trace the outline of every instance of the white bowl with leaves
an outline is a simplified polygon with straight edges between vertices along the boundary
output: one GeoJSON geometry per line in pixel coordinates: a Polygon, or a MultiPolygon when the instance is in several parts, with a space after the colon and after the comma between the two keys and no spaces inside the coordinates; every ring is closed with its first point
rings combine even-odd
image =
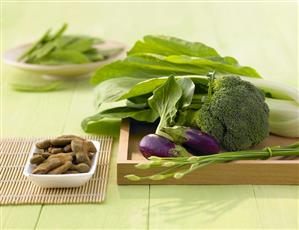
{"type": "Polygon", "coordinates": [[[68,26],[65,23],[56,33],[52,34],[50,29],[36,42],[22,45],[11,49],[4,53],[4,59],[5,63],[23,70],[34,72],[43,75],[47,75],[54,76],[58,78],[68,78],[85,76],[99,67],[122,57],[125,49],[125,45],[116,41],[104,40],[95,37],[78,35],[62,35],[68,26]]]}

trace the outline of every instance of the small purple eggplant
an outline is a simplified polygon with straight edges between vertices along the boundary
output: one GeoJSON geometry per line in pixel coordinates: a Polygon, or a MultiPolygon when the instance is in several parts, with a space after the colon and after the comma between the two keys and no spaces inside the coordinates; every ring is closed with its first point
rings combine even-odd
{"type": "Polygon", "coordinates": [[[180,144],[185,147],[188,151],[194,155],[206,155],[218,153],[220,150],[220,146],[219,144],[214,138],[207,134],[202,132],[199,130],[187,127],[179,126],[176,126],[172,127],[166,127],[162,128],[162,131],[169,135],[173,140],[175,143],[180,144]]]}
{"type": "Polygon", "coordinates": [[[150,134],[143,137],[139,144],[139,149],[141,153],[142,153],[144,157],[149,158],[150,156],[165,157],[189,156],[188,152],[181,146],[177,145],[166,138],[155,134],[150,134]]]}

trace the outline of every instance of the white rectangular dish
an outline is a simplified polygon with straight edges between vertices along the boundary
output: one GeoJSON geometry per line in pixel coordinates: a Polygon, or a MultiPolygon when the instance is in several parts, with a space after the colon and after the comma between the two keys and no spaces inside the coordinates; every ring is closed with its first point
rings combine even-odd
{"type": "Polygon", "coordinates": [[[34,143],[30,151],[23,173],[27,178],[35,184],[41,187],[46,188],[59,188],[74,187],[78,187],[83,185],[87,182],[88,182],[95,172],[96,169],[99,156],[100,147],[100,143],[97,141],[92,141],[92,142],[96,148],[96,153],[93,157],[92,159],[90,171],[86,173],[70,174],[60,174],[56,175],[42,174],[33,174],[32,172],[35,166],[30,163],[30,160],[34,153],[38,151],[38,148],[36,147],[36,143],[34,143]]]}

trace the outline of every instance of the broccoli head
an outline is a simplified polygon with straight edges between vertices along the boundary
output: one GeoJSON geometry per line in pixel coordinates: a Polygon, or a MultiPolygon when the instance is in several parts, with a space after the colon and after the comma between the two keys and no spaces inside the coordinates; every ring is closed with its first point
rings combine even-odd
{"type": "Polygon", "coordinates": [[[200,109],[194,114],[196,125],[203,131],[209,134],[218,140],[222,147],[231,151],[241,150],[257,144],[264,140],[269,134],[269,126],[268,121],[269,111],[263,92],[250,83],[236,76],[227,76],[214,80],[211,84],[212,94],[207,98],[200,109]]]}

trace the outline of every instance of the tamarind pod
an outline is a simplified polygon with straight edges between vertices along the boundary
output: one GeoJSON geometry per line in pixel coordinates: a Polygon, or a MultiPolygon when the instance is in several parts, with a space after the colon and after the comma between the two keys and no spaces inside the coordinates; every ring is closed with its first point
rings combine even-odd
{"type": "Polygon", "coordinates": [[[46,160],[35,168],[32,172],[34,174],[45,174],[51,170],[58,167],[64,163],[60,159],[56,158],[51,158],[53,159],[48,159],[46,160]]]}
{"type": "Polygon", "coordinates": [[[77,152],[84,151],[83,148],[83,142],[85,141],[81,140],[76,139],[72,140],[71,145],[71,147],[72,151],[77,152]]]}
{"type": "Polygon", "coordinates": [[[36,143],[36,147],[40,149],[46,149],[50,147],[51,145],[51,141],[47,139],[48,140],[41,141],[36,143]]]}
{"type": "Polygon", "coordinates": [[[46,151],[43,149],[41,149],[37,148],[34,153],[35,154],[40,154],[46,151]]]}
{"type": "Polygon", "coordinates": [[[57,146],[64,146],[70,144],[72,140],[71,138],[57,138],[50,140],[52,145],[57,146]]]}
{"type": "Polygon", "coordinates": [[[56,138],[69,138],[73,140],[74,139],[84,140],[84,139],[78,136],[74,135],[62,135],[56,138]]]}
{"type": "Polygon", "coordinates": [[[49,152],[53,154],[62,153],[63,152],[63,148],[51,148],[51,150],[49,152]]]}
{"type": "Polygon", "coordinates": [[[48,174],[61,174],[65,172],[70,168],[71,168],[72,164],[72,162],[70,161],[66,161],[64,164],[56,168],[55,168],[48,172],[48,174]]]}
{"type": "Polygon", "coordinates": [[[92,159],[95,154],[96,153],[91,152],[87,152],[89,153],[87,154],[90,159],[91,161],[92,159]]]}
{"type": "Polygon", "coordinates": [[[86,141],[86,142],[88,146],[88,151],[94,153],[98,152],[97,151],[96,147],[94,145],[91,141],[86,141]]]}
{"type": "Polygon", "coordinates": [[[90,166],[91,165],[91,161],[87,154],[88,153],[82,152],[77,152],[76,155],[76,161],[78,164],[83,163],[84,163],[90,166]]]}
{"type": "Polygon", "coordinates": [[[31,157],[30,162],[32,164],[37,164],[38,165],[42,163],[45,159],[41,154],[35,154],[31,157]]]}
{"type": "Polygon", "coordinates": [[[64,153],[65,152],[71,152],[72,151],[71,146],[71,144],[69,144],[67,145],[63,148],[64,153]]]}
{"type": "Polygon", "coordinates": [[[46,159],[50,156],[52,155],[48,152],[44,152],[39,154],[41,155],[46,159]]]}
{"type": "Polygon", "coordinates": [[[71,153],[57,153],[59,154],[54,154],[49,156],[48,159],[58,158],[59,159],[64,163],[68,161],[72,161],[73,159],[73,157],[71,153]]]}
{"type": "Polygon", "coordinates": [[[79,163],[85,163],[89,165],[91,165],[91,162],[87,154],[88,154],[88,146],[86,142],[81,140],[76,139],[71,142],[71,147],[74,152],[76,156],[76,162],[79,163]]]}
{"type": "Polygon", "coordinates": [[[51,144],[57,146],[64,146],[70,144],[72,140],[76,139],[80,140],[84,140],[84,139],[78,136],[72,135],[63,135],[61,136],[60,136],[56,138],[51,140],[51,144]]]}
{"type": "Polygon", "coordinates": [[[84,163],[82,163],[75,165],[73,164],[70,169],[73,170],[75,170],[81,173],[84,173],[89,171],[90,170],[90,166],[84,163]]]}
{"type": "Polygon", "coordinates": [[[69,170],[71,169],[67,170],[67,171],[63,173],[66,174],[78,174],[79,172],[75,170],[69,170]]]}

